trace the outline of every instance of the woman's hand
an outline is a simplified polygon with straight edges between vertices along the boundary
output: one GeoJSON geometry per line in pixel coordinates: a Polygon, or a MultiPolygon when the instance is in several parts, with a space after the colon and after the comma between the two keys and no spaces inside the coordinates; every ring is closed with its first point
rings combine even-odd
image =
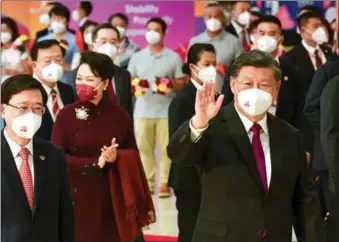
{"type": "Polygon", "coordinates": [[[116,141],[116,139],[114,137],[112,140],[111,146],[109,147],[104,146],[101,150],[102,152],[102,156],[104,157],[105,161],[110,163],[114,163],[117,157],[117,148],[119,145],[115,143],[116,141]]]}

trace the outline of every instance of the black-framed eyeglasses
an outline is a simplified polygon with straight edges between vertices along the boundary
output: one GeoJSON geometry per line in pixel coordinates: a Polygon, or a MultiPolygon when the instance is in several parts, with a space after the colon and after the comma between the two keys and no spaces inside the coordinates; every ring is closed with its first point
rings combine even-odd
{"type": "Polygon", "coordinates": [[[30,107],[32,108],[25,106],[17,106],[10,104],[6,104],[9,106],[18,110],[20,114],[25,114],[29,112],[31,109],[32,111],[32,112],[38,115],[43,115],[45,111],[45,107],[41,106],[30,107]]]}

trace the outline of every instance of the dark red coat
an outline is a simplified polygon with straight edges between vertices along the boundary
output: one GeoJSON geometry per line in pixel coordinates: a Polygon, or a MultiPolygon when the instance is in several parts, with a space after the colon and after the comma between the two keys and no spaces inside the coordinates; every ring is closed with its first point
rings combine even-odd
{"type": "Polygon", "coordinates": [[[120,241],[115,220],[110,193],[110,188],[108,170],[114,168],[115,164],[106,164],[105,168],[101,169],[96,165],[103,146],[110,146],[112,138],[116,138],[116,141],[119,145],[119,149],[131,148],[137,151],[133,130],[133,126],[126,111],[118,106],[114,106],[109,99],[102,99],[100,103],[96,106],[91,103],[82,104],[78,102],[68,106],[61,110],[55,123],[52,134],[52,142],[62,147],[66,154],[66,160],[72,193],[75,216],[76,237],[78,242],[109,241],[120,241]],[[76,109],[85,109],[89,117],[82,119],[77,118],[76,109]]]}

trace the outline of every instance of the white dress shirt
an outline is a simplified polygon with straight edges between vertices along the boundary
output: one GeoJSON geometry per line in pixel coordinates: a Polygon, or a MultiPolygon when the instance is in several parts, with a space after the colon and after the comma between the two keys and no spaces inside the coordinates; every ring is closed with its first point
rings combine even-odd
{"type": "MultiPolygon", "coordinates": [[[[257,123],[262,127],[262,129],[260,134],[260,138],[265,158],[266,171],[268,187],[269,187],[271,179],[272,170],[271,157],[270,151],[269,136],[268,128],[267,123],[267,115],[265,115],[265,117],[257,123]]],[[[252,143],[253,132],[250,130],[254,123],[243,115],[236,109],[237,112],[243,124],[248,136],[251,143],[252,143]]],[[[201,129],[195,129],[192,125],[192,120],[190,123],[191,136],[191,140],[196,142],[198,141],[202,134],[208,127],[201,129]]]]}
{"type": "Polygon", "coordinates": [[[18,173],[22,163],[22,160],[19,154],[21,148],[27,148],[29,151],[29,156],[28,160],[30,169],[31,170],[33,186],[34,188],[34,171],[33,152],[33,145],[32,140],[24,147],[22,147],[14,142],[8,135],[5,127],[4,131],[4,135],[7,142],[9,146],[13,156],[18,171],[18,173]]]}
{"type": "MultiPolygon", "coordinates": [[[[237,23],[235,21],[231,20],[231,23],[235,30],[237,34],[240,41],[242,41],[241,36],[241,32],[245,29],[237,23]]],[[[247,43],[251,44],[250,43],[250,39],[249,34],[246,28],[245,28],[247,43]]]]}
{"type": "Polygon", "coordinates": [[[89,18],[85,17],[79,22],[79,27],[81,28],[87,20],[89,18]]]}
{"type": "MultiPolygon", "coordinates": [[[[38,79],[44,88],[47,94],[48,98],[47,103],[47,107],[50,114],[54,122],[56,118],[53,112],[53,105],[52,96],[51,94],[52,88],[51,88],[43,83],[39,79],[34,73],[33,76],[37,81],[38,79]]],[[[57,101],[60,111],[64,106],[64,105],[62,101],[60,93],[58,89],[58,85],[54,85],[56,86],[53,88],[56,92],[57,96],[57,101]]]]}
{"type": "Polygon", "coordinates": [[[315,55],[315,51],[318,50],[319,57],[320,57],[323,64],[326,62],[326,57],[325,55],[319,46],[318,44],[316,47],[313,47],[309,45],[303,40],[302,41],[302,45],[304,46],[308,53],[313,65],[314,69],[317,70],[315,55]]]}

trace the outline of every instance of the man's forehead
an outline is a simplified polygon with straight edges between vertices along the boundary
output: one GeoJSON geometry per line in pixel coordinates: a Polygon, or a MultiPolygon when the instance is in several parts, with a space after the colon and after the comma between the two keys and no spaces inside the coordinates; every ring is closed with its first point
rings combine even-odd
{"type": "Polygon", "coordinates": [[[98,37],[101,38],[117,38],[117,33],[112,29],[107,28],[105,29],[100,29],[98,32],[98,37]]]}
{"type": "Polygon", "coordinates": [[[269,29],[270,30],[274,30],[276,31],[280,29],[278,25],[274,23],[267,22],[263,22],[261,23],[257,26],[258,31],[259,30],[265,30],[269,29]]]}

